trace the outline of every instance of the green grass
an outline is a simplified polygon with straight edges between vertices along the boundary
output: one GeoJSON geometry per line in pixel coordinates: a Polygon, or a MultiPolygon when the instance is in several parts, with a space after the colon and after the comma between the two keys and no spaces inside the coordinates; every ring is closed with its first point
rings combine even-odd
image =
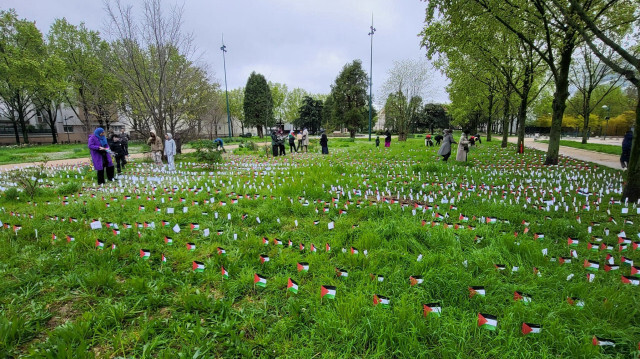
{"type": "MultiPolygon", "coordinates": [[[[576,191],[579,185],[595,192],[618,188],[621,172],[566,159],[557,167],[542,168],[544,153],[532,151],[516,156],[514,146],[501,150],[499,140],[470,149],[468,164],[438,162],[437,148],[425,148],[421,138],[376,149],[372,141],[329,138],[329,156],[320,156],[316,138],[312,139],[309,153],[268,159],[256,155],[228,156],[217,172],[186,155],[178,156],[178,175],[155,176],[149,163],[135,162],[128,168],[137,176],[115,188],[115,193],[94,190],[94,172],[87,167],[52,171],[35,207],[24,199],[0,199],[0,220],[11,227],[0,231],[0,353],[5,357],[48,358],[120,357],[197,358],[223,357],[358,358],[580,358],[584,357],[627,358],[637,357],[640,338],[638,288],[620,283],[620,274],[629,275],[629,266],[614,272],[597,271],[594,283],[586,283],[583,259],[604,261],[607,252],[590,253],[586,244],[593,234],[613,246],[621,229],[637,242],[638,215],[624,216],[636,224],[624,224],[620,205],[608,202],[619,195],[605,192],[599,209],[573,211],[585,201],[576,191]],[[567,237],[579,238],[579,260],[562,265],[551,259],[569,255],[567,237]],[[478,311],[498,316],[499,323],[495,333],[477,327],[478,311]],[[553,197],[568,204],[570,212],[539,209],[538,204],[553,197]],[[440,302],[443,310],[440,318],[423,318],[422,303],[440,302]],[[524,336],[519,332],[523,322],[542,324],[543,333],[524,336]],[[616,340],[616,348],[601,348],[590,345],[593,335],[616,340]],[[320,299],[320,285],[337,286],[336,299],[320,299]],[[391,298],[390,309],[373,306],[374,293],[391,298]],[[514,290],[530,294],[534,300],[529,305],[512,300],[514,290]],[[469,298],[469,286],[486,286],[487,296],[469,298]],[[580,297],[586,304],[582,310],[568,305],[566,297],[580,297]],[[255,287],[252,280],[257,272],[268,279],[266,288],[255,287]],[[299,283],[298,295],[286,292],[288,277],[299,283]],[[104,229],[92,231],[84,220],[100,219],[104,229]],[[414,202],[441,206],[412,213],[414,202]],[[69,194],[69,181],[78,182],[83,196],[69,194]],[[376,200],[376,191],[409,206],[376,200]],[[297,272],[296,262],[309,262],[309,273],[297,272]],[[204,273],[191,270],[193,260],[205,263],[204,273]],[[424,283],[411,287],[410,275],[422,275],[424,283]],[[121,228],[118,236],[104,225],[114,221],[121,228]],[[135,223],[154,222],[157,229],[136,228],[135,223]],[[480,221],[480,216],[498,217],[496,225],[480,221]],[[142,247],[152,252],[149,261],[139,258],[142,247]],[[347,279],[336,278],[336,267],[349,272],[347,279]],[[95,250],[96,238],[105,242],[105,250],[95,250]],[[384,275],[384,282],[372,281],[370,274],[384,275]],[[192,222],[200,223],[200,232],[188,229],[192,222]],[[260,265],[259,255],[269,255],[270,261],[260,265]],[[603,223],[588,234],[591,221],[603,223]],[[221,266],[229,272],[229,280],[222,279],[221,266]],[[173,246],[165,245],[164,236],[173,237],[173,246]],[[187,241],[197,244],[194,251],[186,250],[187,241]],[[217,255],[218,246],[227,250],[224,257],[217,255]],[[455,198],[454,208],[441,200],[455,198]],[[274,237],[283,240],[283,247],[273,244],[274,237]],[[75,241],[68,244],[64,235],[74,235],[75,241]],[[504,264],[508,270],[498,271],[493,265],[504,264]],[[450,215],[439,222],[434,213],[450,215]],[[349,253],[351,246],[361,251],[356,256],[349,253]],[[534,240],[535,233],[544,233],[546,238],[534,240]],[[203,237],[205,227],[211,230],[211,237],[203,237]],[[170,230],[179,223],[181,233],[170,230]],[[22,225],[17,234],[9,228],[22,225]]],[[[640,261],[637,250],[623,256],[640,261]]],[[[621,254],[613,252],[617,265],[621,254]]]]}
{"type": "MultiPolygon", "coordinates": [[[[560,143],[561,146],[565,146],[599,152],[616,155],[621,155],[621,146],[616,145],[596,144],[591,143],[583,144],[581,142],[565,140],[561,140],[560,143]]],[[[537,142],[545,143],[549,143],[549,140],[538,140],[537,142]]]]}
{"type": "MultiPolygon", "coordinates": [[[[5,164],[9,164],[41,161],[45,157],[51,160],[59,160],[89,157],[90,156],[87,144],[54,144],[49,145],[33,145],[11,146],[0,147],[0,165],[5,164]]],[[[141,152],[144,145],[137,143],[129,143],[129,153],[132,154],[141,152]]]]}

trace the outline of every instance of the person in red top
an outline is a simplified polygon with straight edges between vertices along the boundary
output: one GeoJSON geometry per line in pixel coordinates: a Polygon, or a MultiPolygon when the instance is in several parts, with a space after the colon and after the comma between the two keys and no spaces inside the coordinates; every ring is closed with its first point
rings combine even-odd
{"type": "Polygon", "coordinates": [[[433,142],[431,138],[431,134],[427,134],[425,138],[425,146],[430,147],[434,147],[433,142]]]}

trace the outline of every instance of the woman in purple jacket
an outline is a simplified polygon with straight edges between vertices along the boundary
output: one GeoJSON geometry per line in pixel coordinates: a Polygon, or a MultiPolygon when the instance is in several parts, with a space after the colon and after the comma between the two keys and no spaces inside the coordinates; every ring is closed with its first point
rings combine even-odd
{"type": "Polygon", "coordinates": [[[114,166],[110,154],[111,150],[109,148],[108,143],[102,128],[97,128],[89,138],[88,143],[88,147],[90,150],[91,157],[94,167],[97,172],[98,184],[105,184],[105,167],[108,180],[113,182],[114,176],[114,166]]]}

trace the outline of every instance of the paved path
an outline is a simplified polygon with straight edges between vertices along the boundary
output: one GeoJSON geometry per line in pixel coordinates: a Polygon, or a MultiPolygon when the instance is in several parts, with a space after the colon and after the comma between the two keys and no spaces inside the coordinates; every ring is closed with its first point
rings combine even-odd
{"type": "MultiPolygon", "coordinates": [[[[90,164],[90,159],[87,157],[83,158],[69,159],[58,160],[54,160],[47,162],[47,166],[58,166],[86,164],[90,164]]],[[[30,162],[26,163],[21,163],[0,165],[0,171],[4,171],[28,167],[41,164],[41,162],[30,162]]],[[[129,160],[134,159],[140,159],[145,157],[149,153],[137,153],[129,155],[129,160]]],[[[224,146],[226,150],[232,150],[238,148],[238,144],[224,146]]],[[[188,153],[195,152],[195,149],[183,149],[181,153],[188,153]]],[[[255,142],[260,148],[266,144],[270,144],[272,142],[265,142],[261,143],[255,142]]]]}
{"type": "MultiPolygon", "coordinates": [[[[564,146],[560,146],[559,152],[562,155],[584,161],[591,162],[604,166],[616,169],[621,169],[619,158],[619,156],[615,155],[598,152],[587,150],[564,146]]],[[[525,138],[525,147],[540,150],[546,152],[548,148],[548,144],[546,143],[535,142],[533,138],[525,138]]],[[[509,142],[513,143],[517,143],[517,137],[509,137],[509,142]]]]}

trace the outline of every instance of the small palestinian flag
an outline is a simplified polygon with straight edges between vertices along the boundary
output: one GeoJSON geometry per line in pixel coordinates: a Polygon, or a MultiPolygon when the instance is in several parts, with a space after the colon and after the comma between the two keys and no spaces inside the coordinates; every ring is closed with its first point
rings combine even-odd
{"type": "Polygon", "coordinates": [[[489,224],[493,224],[497,223],[498,219],[495,217],[487,217],[486,219],[486,223],[489,224]]]}
{"type": "Polygon", "coordinates": [[[633,266],[633,260],[632,260],[628,258],[625,258],[624,256],[622,257],[621,258],[621,263],[624,265],[633,266]]]}
{"type": "Polygon", "coordinates": [[[571,263],[571,257],[559,257],[558,260],[560,264],[571,263]]]}
{"type": "Polygon", "coordinates": [[[424,317],[440,317],[442,308],[441,309],[440,303],[430,303],[426,304],[423,304],[423,313],[424,317]]]}
{"type": "Polygon", "coordinates": [[[71,242],[75,241],[75,238],[73,236],[67,235],[66,236],[67,242],[71,242]]]}
{"type": "Polygon", "coordinates": [[[485,288],[482,286],[472,286],[468,288],[470,293],[468,297],[472,298],[477,295],[483,297],[486,295],[485,288]]]}
{"type": "Polygon", "coordinates": [[[632,250],[638,250],[639,247],[640,249],[640,242],[633,242],[632,248],[634,249],[632,250]]]}
{"type": "Polygon", "coordinates": [[[298,283],[297,283],[293,280],[290,278],[288,279],[287,290],[295,294],[299,293],[298,292],[298,283]]]}
{"type": "Polygon", "coordinates": [[[311,252],[315,252],[313,253],[317,252],[317,248],[315,247],[313,243],[311,245],[311,252]]]}
{"type": "Polygon", "coordinates": [[[530,295],[517,291],[515,291],[514,294],[514,301],[521,301],[525,304],[527,304],[531,302],[531,300],[532,300],[530,295]]]}
{"type": "Polygon", "coordinates": [[[459,219],[462,222],[467,222],[469,221],[469,217],[465,216],[464,214],[460,214],[459,219]]]}
{"type": "Polygon", "coordinates": [[[534,235],[534,239],[544,239],[545,237],[546,236],[542,233],[535,233],[534,235]]]}
{"type": "Polygon", "coordinates": [[[198,272],[203,272],[205,268],[205,267],[204,263],[197,261],[193,261],[192,263],[192,267],[193,271],[198,272]]]}
{"type": "Polygon", "coordinates": [[[601,250],[604,251],[611,253],[614,249],[613,246],[607,245],[606,246],[603,242],[600,247],[601,250]]]}
{"type": "Polygon", "coordinates": [[[409,277],[410,285],[413,286],[423,283],[423,278],[420,276],[411,276],[409,277]]]}
{"type": "Polygon", "coordinates": [[[322,285],[321,288],[321,298],[335,299],[336,291],[336,287],[334,286],[330,286],[322,285]]]}
{"type": "Polygon", "coordinates": [[[274,238],[273,242],[275,246],[276,245],[282,245],[282,241],[280,239],[274,238]]]}
{"type": "Polygon", "coordinates": [[[587,280],[589,283],[593,282],[593,281],[595,278],[595,274],[593,273],[587,273],[587,280]]]}
{"type": "Polygon", "coordinates": [[[115,243],[111,246],[112,251],[116,250],[117,247],[115,243]]]}
{"type": "Polygon", "coordinates": [[[626,276],[622,275],[621,278],[622,283],[626,284],[630,284],[635,286],[639,286],[640,284],[640,278],[634,277],[626,276]]]}
{"type": "Polygon", "coordinates": [[[217,254],[221,256],[226,256],[226,252],[224,248],[220,247],[217,247],[217,254]]]}
{"type": "Polygon", "coordinates": [[[150,258],[150,251],[146,249],[140,249],[140,258],[147,260],[150,258]]]}
{"type": "Polygon", "coordinates": [[[196,231],[200,229],[200,225],[197,223],[192,223],[191,222],[190,227],[192,231],[196,231]]]}
{"type": "Polygon", "coordinates": [[[494,264],[494,267],[498,270],[502,271],[506,269],[506,266],[502,264],[494,264]]]}
{"type": "Polygon", "coordinates": [[[315,225],[317,225],[321,222],[319,220],[315,220],[313,223],[315,225]]]}
{"type": "Polygon", "coordinates": [[[163,253],[161,256],[161,260],[162,262],[166,262],[167,260],[165,255],[163,253]]]}
{"type": "Polygon", "coordinates": [[[523,322],[522,327],[522,334],[525,335],[532,333],[536,334],[541,332],[541,327],[540,325],[523,322]]]}
{"type": "Polygon", "coordinates": [[[165,244],[169,245],[173,245],[173,239],[170,237],[165,236],[164,239],[165,244]]]}
{"type": "Polygon", "coordinates": [[[262,287],[266,287],[267,281],[267,279],[263,277],[258,274],[254,274],[254,285],[262,287]]]}
{"type": "Polygon", "coordinates": [[[613,265],[605,264],[604,268],[606,273],[607,272],[617,270],[619,270],[619,266],[617,265],[613,265]]]}
{"type": "Polygon", "coordinates": [[[145,210],[145,206],[140,205],[139,207],[139,211],[144,211],[145,210]]]}
{"type": "Polygon", "coordinates": [[[197,248],[196,247],[195,243],[186,243],[186,246],[187,250],[192,251],[193,251],[197,248]]]}
{"type": "Polygon", "coordinates": [[[378,282],[382,282],[384,281],[384,277],[380,275],[370,274],[371,280],[377,280],[378,282]]]}
{"type": "Polygon", "coordinates": [[[221,235],[225,232],[221,229],[219,229],[218,231],[217,229],[217,234],[220,235],[221,235]]]}
{"type": "Polygon", "coordinates": [[[52,234],[52,241],[53,241],[57,240],[57,236],[53,233],[52,234]]]}
{"type": "Polygon", "coordinates": [[[357,255],[359,253],[357,248],[353,247],[350,248],[350,253],[353,255],[357,255]]]}
{"type": "Polygon", "coordinates": [[[380,305],[384,308],[389,308],[390,306],[390,299],[386,297],[376,294],[374,294],[373,299],[373,305],[375,306],[380,305]]]}
{"type": "Polygon", "coordinates": [[[325,250],[328,254],[331,250],[331,248],[328,242],[327,244],[326,242],[325,246],[325,250]]]}
{"type": "Polygon", "coordinates": [[[168,226],[171,224],[169,223],[171,222],[164,220],[161,221],[162,226],[168,226]]]}
{"type": "Polygon", "coordinates": [[[600,338],[596,336],[593,336],[592,340],[592,344],[595,346],[611,346],[615,347],[615,342],[612,340],[608,339],[600,338]]]}
{"type": "Polygon", "coordinates": [[[640,267],[635,266],[631,266],[631,268],[630,275],[634,277],[640,277],[640,267]]]}
{"type": "Polygon", "coordinates": [[[101,250],[104,249],[104,244],[105,246],[104,242],[100,241],[101,240],[96,240],[95,245],[96,248],[101,250]]]}
{"type": "Polygon", "coordinates": [[[497,317],[488,314],[478,313],[478,326],[485,329],[490,330],[496,330],[497,325],[498,321],[497,322],[497,317]]]}
{"type": "Polygon", "coordinates": [[[298,272],[308,272],[309,268],[309,264],[306,262],[298,262],[297,264],[297,268],[298,272]]]}
{"type": "Polygon", "coordinates": [[[571,248],[577,248],[579,241],[580,240],[569,237],[568,240],[568,246],[571,248]]]}
{"type": "Polygon", "coordinates": [[[288,240],[288,246],[290,249],[293,245],[293,242],[290,240],[288,240]]]}
{"type": "Polygon", "coordinates": [[[112,229],[113,234],[116,235],[116,236],[120,234],[120,231],[115,229],[112,229]]]}
{"type": "Polygon", "coordinates": [[[585,259],[583,264],[584,268],[590,271],[598,271],[599,269],[599,262],[587,260],[585,259]]]}
{"type": "Polygon", "coordinates": [[[155,212],[161,212],[161,209],[158,207],[156,207],[155,210],[155,212]]]}
{"type": "Polygon", "coordinates": [[[266,262],[268,262],[270,260],[268,256],[266,255],[260,255],[260,263],[263,264],[266,262]]]}
{"type": "Polygon", "coordinates": [[[266,246],[267,246],[269,242],[267,237],[262,237],[262,244],[266,246]]]}
{"type": "Polygon", "coordinates": [[[578,298],[574,297],[567,297],[567,301],[570,305],[575,306],[579,308],[583,308],[584,306],[584,301],[578,298]]]}
{"type": "Polygon", "coordinates": [[[221,270],[222,278],[225,279],[229,279],[229,275],[227,270],[222,265],[221,270]]]}
{"type": "Polygon", "coordinates": [[[347,278],[348,276],[348,272],[346,270],[338,269],[340,268],[335,268],[337,276],[341,278],[347,278]]]}
{"type": "Polygon", "coordinates": [[[300,242],[299,247],[300,251],[304,251],[305,247],[302,242],[301,244],[300,242]]]}
{"type": "Polygon", "coordinates": [[[588,243],[587,248],[592,252],[598,252],[599,248],[600,247],[596,244],[594,243],[588,243]]]}

